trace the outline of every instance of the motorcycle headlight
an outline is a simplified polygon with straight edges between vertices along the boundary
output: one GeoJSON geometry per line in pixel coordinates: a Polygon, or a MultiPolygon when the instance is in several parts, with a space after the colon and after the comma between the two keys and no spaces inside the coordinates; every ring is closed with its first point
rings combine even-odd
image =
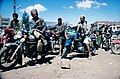
{"type": "Polygon", "coordinates": [[[22,37],[22,33],[23,32],[19,31],[17,33],[17,38],[21,38],[22,37]]]}
{"type": "Polygon", "coordinates": [[[17,35],[15,35],[14,37],[15,41],[17,39],[17,35]]]}

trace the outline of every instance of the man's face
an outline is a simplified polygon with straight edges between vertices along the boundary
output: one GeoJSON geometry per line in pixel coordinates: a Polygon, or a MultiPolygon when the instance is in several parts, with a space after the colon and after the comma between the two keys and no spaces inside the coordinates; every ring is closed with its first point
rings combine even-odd
{"type": "Polygon", "coordinates": [[[94,27],[94,24],[91,24],[91,27],[94,27]]]}
{"type": "Polygon", "coordinates": [[[31,17],[36,17],[37,15],[35,11],[33,12],[32,13],[33,16],[31,17]]]}
{"type": "Polygon", "coordinates": [[[15,20],[18,18],[14,15],[13,18],[15,20]]]}
{"type": "Polygon", "coordinates": [[[60,20],[58,20],[58,24],[61,24],[63,22],[60,20]]]}
{"type": "Polygon", "coordinates": [[[84,17],[82,15],[80,18],[80,21],[84,22],[82,21],[84,21],[84,17]]]}

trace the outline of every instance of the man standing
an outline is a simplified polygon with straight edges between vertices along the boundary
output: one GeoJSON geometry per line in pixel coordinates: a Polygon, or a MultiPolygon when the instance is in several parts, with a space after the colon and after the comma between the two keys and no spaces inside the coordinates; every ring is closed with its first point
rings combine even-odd
{"type": "Polygon", "coordinates": [[[65,40],[65,36],[64,32],[65,30],[65,26],[62,22],[62,18],[58,18],[58,23],[54,26],[49,29],[55,29],[57,31],[54,33],[59,35],[59,41],[60,51],[60,55],[62,53],[63,45],[63,44],[65,40]]]}

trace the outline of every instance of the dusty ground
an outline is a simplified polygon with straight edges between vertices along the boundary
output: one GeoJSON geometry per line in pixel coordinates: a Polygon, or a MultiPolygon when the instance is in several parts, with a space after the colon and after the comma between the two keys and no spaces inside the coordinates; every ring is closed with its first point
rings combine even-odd
{"type": "Polygon", "coordinates": [[[120,79],[120,55],[116,55],[110,54],[110,50],[109,52],[105,52],[103,49],[99,49],[97,52],[98,55],[92,57],[92,60],[87,60],[89,59],[85,58],[76,57],[71,60],[70,61],[71,68],[69,69],[61,69],[60,64],[60,58],[61,57],[57,56],[49,61],[44,62],[42,63],[38,63],[33,66],[19,67],[15,67],[17,68],[8,71],[2,72],[1,73],[2,78],[5,79],[120,79]]]}

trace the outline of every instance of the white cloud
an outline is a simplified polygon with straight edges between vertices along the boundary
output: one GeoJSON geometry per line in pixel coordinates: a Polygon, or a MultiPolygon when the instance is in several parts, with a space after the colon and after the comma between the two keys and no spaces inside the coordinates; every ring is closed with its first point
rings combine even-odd
{"type": "Polygon", "coordinates": [[[69,6],[67,7],[63,6],[63,9],[74,9],[74,7],[73,6],[69,6]]]}
{"type": "Polygon", "coordinates": [[[98,8],[102,6],[107,6],[107,3],[102,3],[95,1],[94,0],[94,4],[97,6],[94,8],[98,8]]]}
{"type": "Polygon", "coordinates": [[[107,3],[103,3],[100,5],[107,6],[107,3]]]}
{"type": "Polygon", "coordinates": [[[67,9],[65,8],[67,7],[63,6],[64,9],[67,9]]]}
{"type": "Polygon", "coordinates": [[[95,2],[88,0],[83,0],[82,2],[78,1],[76,1],[76,6],[79,8],[86,8],[84,9],[88,8],[91,8],[93,3],[95,2]]]}
{"type": "Polygon", "coordinates": [[[32,18],[31,13],[30,13],[32,9],[37,9],[39,15],[40,12],[43,12],[47,10],[47,8],[40,4],[36,4],[33,6],[29,6],[25,8],[20,10],[20,12],[24,12],[25,11],[29,14],[30,18],[31,20],[32,18]]]}
{"type": "Polygon", "coordinates": [[[20,12],[24,12],[25,11],[30,14],[30,11],[33,9],[37,9],[38,13],[41,12],[43,12],[47,10],[47,8],[40,4],[36,4],[33,6],[29,6],[26,8],[20,10],[20,12]]]}
{"type": "Polygon", "coordinates": [[[102,3],[98,2],[95,0],[84,0],[82,1],[76,1],[76,5],[78,9],[82,9],[80,8],[85,9],[92,8],[94,4],[95,8],[98,8],[102,6],[107,6],[107,3],[102,3]]]}
{"type": "Polygon", "coordinates": [[[69,6],[68,9],[73,9],[73,6],[69,6]]]}

